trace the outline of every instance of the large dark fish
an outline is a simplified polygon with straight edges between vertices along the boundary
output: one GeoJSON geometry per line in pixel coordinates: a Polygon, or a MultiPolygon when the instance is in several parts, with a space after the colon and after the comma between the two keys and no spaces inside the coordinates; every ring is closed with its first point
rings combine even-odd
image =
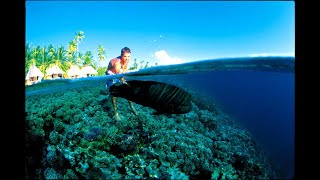
{"type": "Polygon", "coordinates": [[[111,86],[109,90],[110,94],[116,97],[122,97],[126,99],[134,102],[141,105],[153,108],[159,113],[181,114],[190,112],[192,108],[191,101],[191,94],[180,88],[176,86],[160,82],[152,81],[129,80],[122,83],[117,83],[111,86]]]}

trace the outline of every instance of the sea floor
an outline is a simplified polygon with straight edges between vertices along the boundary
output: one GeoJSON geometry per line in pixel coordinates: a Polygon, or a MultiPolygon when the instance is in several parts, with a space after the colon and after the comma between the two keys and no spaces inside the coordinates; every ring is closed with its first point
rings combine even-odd
{"type": "Polygon", "coordinates": [[[56,84],[52,83],[40,83],[26,88],[25,151],[25,179],[148,179],[153,178],[158,179],[190,179],[194,178],[215,179],[273,179],[277,176],[269,162],[269,157],[263,150],[248,131],[238,124],[213,101],[190,90],[193,96],[191,112],[183,114],[156,114],[154,109],[133,103],[140,115],[134,115],[130,110],[127,100],[122,98],[117,98],[117,106],[121,121],[116,121],[113,117],[113,110],[109,93],[105,89],[105,80],[101,79],[92,81],[88,80],[81,83],[60,82],[56,84]]]}

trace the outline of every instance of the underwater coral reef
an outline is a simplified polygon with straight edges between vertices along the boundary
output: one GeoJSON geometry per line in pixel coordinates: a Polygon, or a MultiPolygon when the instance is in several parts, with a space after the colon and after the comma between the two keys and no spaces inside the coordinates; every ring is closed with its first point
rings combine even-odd
{"type": "Polygon", "coordinates": [[[56,91],[38,92],[34,86],[26,96],[25,107],[26,114],[25,125],[25,179],[198,179],[272,179],[274,173],[266,155],[259,146],[250,133],[239,125],[216,104],[199,95],[192,99],[192,111],[182,114],[154,114],[155,110],[138,104],[134,104],[139,115],[135,115],[131,112],[126,99],[117,98],[118,110],[121,117],[120,121],[114,120],[112,106],[109,94],[104,88],[104,80],[79,85],[61,88],[57,84],[56,91]],[[35,90],[38,93],[30,93],[35,90]]]}

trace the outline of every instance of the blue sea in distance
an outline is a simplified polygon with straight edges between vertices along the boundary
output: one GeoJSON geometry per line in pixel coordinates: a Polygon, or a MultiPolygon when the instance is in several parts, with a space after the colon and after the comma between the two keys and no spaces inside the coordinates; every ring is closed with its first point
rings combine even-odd
{"type": "MultiPolygon", "coordinates": [[[[156,73],[161,74],[176,74],[173,72],[178,72],[184,75],[172,77],[168,76],[162,77],[152,77],[167,83],[179,81],[189,88],[193,88],[208,98],[212,99],[223,107],[224,111],[229,114],[252,133],[252,134],[263,147],[266,152],[270,153],[272,163],[274,167],[281,175],[280,179],[292,179],[294,175],[294,122],[295,84],[294,61],[294,57],[250,57],[246,58],[235,58],[196,62],[183,65],[165,66],[158,70],[146,70],[140,74],[153,75],[156,73]],[[175,79],[174,81],[169,79],[175,79]]],[[[150,80],[153,78],[147,77],[142,78],[150,80]]]]}
{"type": "Polygon", "coordinates": [[[278,169],[284,178],[288,178],[293,177],[294,173],[294,84],[294,74],[290,73],[268,72],[223,71],[219,72],[209,72],[189,75],[188,80],[204,94],[215,99],[223,108],[226,113],[230,114],[246,128],[264,147],[265,151],[269,152],[275,169],[278,169]]]}
{"type": "MultiPolygon", "coordinates": [[[[254,58],[238,58],[211,60],[175,65],[165,66],[159,66],[150,68],[142,69],[138,71],[125,74],[126,79],[153,80],[171,83],[175,83],[188,89],[192,89],[209,98],[212,99],[222,107],[224,111],[230,115],[252,134],[270,156],[274,167],[281,175],[280,179],[292,179],[294,176],[294,126],[295,82],[294,61],[294,57],[258,57],[254,58]]],[[[92,81],[103,78],[107,79],[112,77],[105,76],[97,77],[81,78],[92,81]]],[[[25,92],[27,94],[40,93],[41,90],[25,92]]],[[[76,85],[77,81],[81,82],[81,79],[78,80],[70,80],[76,85]]],[[[46,92],[50,89],[46,87],[46,92]]]]}

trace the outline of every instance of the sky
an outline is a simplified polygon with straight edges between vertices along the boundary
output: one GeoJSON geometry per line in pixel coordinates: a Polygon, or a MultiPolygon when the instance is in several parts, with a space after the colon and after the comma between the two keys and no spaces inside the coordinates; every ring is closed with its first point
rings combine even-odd
{"type": "Polygon", "coordinates": [[[98,59],[97,46],[102,45],[106,51],[106,61],[100,65],[106,67],[109,60],[120,55],[121,48],[128,46],[131,50],[131,60],[128,67],[133,65],[133,58],[139,61],[149,62],[149,66],[173,64],[202,60],[232,57],[280,55],[278,56],[295,56],[295,1],[48,1],[26,1],[25,5],[26,9],[26,41],[31,47],[51,45],[68,47],[68,43],[74,39],[76,32],[83,31],[85,37],[79,45],[79,52],[92,51],[94,60],[98,59]]]}

